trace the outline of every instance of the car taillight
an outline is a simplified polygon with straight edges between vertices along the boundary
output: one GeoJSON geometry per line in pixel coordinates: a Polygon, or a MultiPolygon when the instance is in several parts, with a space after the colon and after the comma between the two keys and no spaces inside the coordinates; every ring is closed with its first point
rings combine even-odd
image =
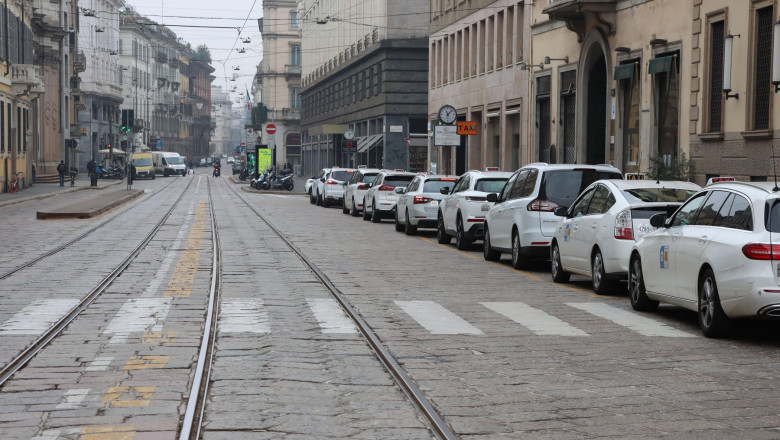
{"type": "Polygon", "coordinates": [[[464,198],[468,201],[483,202],[487,200],[488,199],[484,196],[467,196],[464,198]]]}
{"type": "Polygon", "coordinates": [[[328,179],[326,182],[326,184],[337,184],[340,183],[336,181],[331,179],[328,179]]]}
{"type": "Polygon", "coordinates": [[[368,185],[363,184],[359,184],[357,188],[359,190],[367,190],[369,189],[368,185]]]}
{"type": "Polygon", "coordinates": [[[418,195],[413,197],[413,204],[422,204],[431,202],[434,199],[418,195]]]}
{"type": "Polygon", "coordinates": [[[630,210],[624,210],[617,215],[615,221],[614,234],[614,238],[624,240],[632,240],[634,239],[632,218],[630,210]]]}
{"type": "Polygon", "coordinates": [[[539,199],[535,199],[529,203],[527,209],[530,211],[553,212],[558,205],[552,202],[544,200],[539,199]]]}
{"type": "Polygon", "coordinates": [[[742,252],[747,258],[755,260],[780,260],[780,245],[767,243],[748,243],[742,247],[742,252]]]}
{"type": "Polygon", "coordinates": [[[395,186],[391,185],[380,185],[377,190],[380,191],[393,191],[395,190],[395,186]]]}

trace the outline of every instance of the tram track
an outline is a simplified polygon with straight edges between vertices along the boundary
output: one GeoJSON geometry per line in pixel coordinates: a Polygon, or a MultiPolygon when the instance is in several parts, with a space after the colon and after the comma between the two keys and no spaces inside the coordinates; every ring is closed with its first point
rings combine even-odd
{"type": "Polygon", "coordinates": [[[428,399],[397,361],[390,351],[386,348],[377,335],[349,302],[344,294],[332,283],[324,272],[265,216],[254,206],[243,197],[236,189],[231,186],[233,193],[261,220],[268,226],[271,230],[303,263],[315,276],[320,283],[338,303],[349,319],[354,323],[362,337],[369,346],[393,380],[414,407],[436,437],[442,439],[456,439],[457,437],[428,399]]]}
{"type": "MultiPolygon", "coordinates": [[[[6,271],[0,274],[0,281],[8,278],[16,273],[28,268],[45,259],[59,253],[94,233],[104,228],[114,221],[122,216],[127,211],[121,210],[100,223],[66,242],[25,261],[6,271]]],[[[141,202],[139,203],[146,203],[153,198],[175,183],[175,181],[172,181],[141,202]]]]}
{"type": "MultiPolygon", "coordinates": [[[[153,239],[179,204],[192,185],[193,179],[187,185],[172,205],[152,229],[128,255],[102,280],[84,296],[79,301],[79,302],[15,356],[0,369],[0,389],[18,371],[22,368],[42,350],[44,349],[58,336],[102,294],[128,267],[138,256],[141,252],[153,239]]],[[[49,251],[22,265],[12,270],[11,274],[30,266],[41,260],[57,253],[99,229],[123,214],[121,212],[64,245],[60,246],[53,251],[49,251]]]]}

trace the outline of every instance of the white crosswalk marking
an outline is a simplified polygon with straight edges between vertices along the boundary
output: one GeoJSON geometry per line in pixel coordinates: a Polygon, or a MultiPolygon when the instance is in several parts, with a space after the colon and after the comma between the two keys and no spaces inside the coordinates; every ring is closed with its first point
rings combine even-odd
{"type": "Polygon", "coordinates": [[[353,322],[347,316],[335,299],[329,298],[309,298],[307,301],[319,324],[323,333],[356,333],[357,329],[353,322]]]}
{"type": "Polygon", "coordinates": [[[46,299],[44,300],[37,300],[12,316],[7,322],[0,326],[0,335],[39,335],[48,329],[64,315],[79,303],[79,299],[46,299]]]}
{"type": "Polygon", "coordinates": [[[483,332],[440,305],[432,301],[395,301],[395,303],[422,326],[433,334],[462,334],[481,335],[483,332]]]}
{"type": "Polygon", "coordinates": [[[640,315],[634,312],[621,309],[602,303],[590,302],[588,303],[566,303],[567,305],[587,312],[627,328],[645,336],[664,337],[696,337],[696,335],[678,330],[652,319],[640,315]]]}
{"type": "Polygon", "coordinates": [[[111,362],[115,358],[111,357],[97,357],[86,367],[86,371],[103,371],[107,370],[111,362]]]}
{"type": "Polygon", "coordinates": [[[588,336],[587,333],[541,310],[532,307],[522,302],[482,302],[481,304],[491,310],[510,319],[515,322],[524,326],[536,334],[542,336],[550,335],[567,336],[588,336]]]}
{"type": "Polygon", "coordinates": [[[88,389],[70,389],[65,391],[65,396],[62,402],[56,406],[56,409],[74,409],[79,408],[87,396],[90,390],[88,389]]]}
{"type": "Polygon", "coordinates": [[[111,321],[104,332],[106,334],[115,335],[109,342],[110,344],[123,343],[129,334],[134,332],[157,331],[161,330],[162,325],[167,317],[170,307],[172,298],[140,298],[127,301],[111,321]]]}
{"type": "Polygon", "coordinates": [[[220,309],[219,328],[221,333],[266,333],[270,332],[270,322],[262,300],[254,299],[245,299],[241,300],[224,301],[220,309]]]}

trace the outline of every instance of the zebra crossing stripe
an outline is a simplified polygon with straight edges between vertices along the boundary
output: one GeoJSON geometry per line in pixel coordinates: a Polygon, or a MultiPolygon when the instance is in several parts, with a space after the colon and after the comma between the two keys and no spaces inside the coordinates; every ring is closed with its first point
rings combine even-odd
{"type": "Polygon", "coordinates": [[[108,342],[112,344],[123,343],[130,334],[136,332],[140,333],[162,327],[169,312],[172,298],[158,298],[143,298],[133,299],[126,301],[116,315],[111,321],[104,332],[104,334],[115,336],[108,342]]]}
{"type": "Polygon", "coordinates": [[[33,302],[20,311],[15,314],[6,322],[0,326],[0,335],[39,335],[46,331],[64,315],[79,303],[79,299],[45,299],[33,302]]]}
{"type": "Polygon", "coordinates": [[[395,301],[395,303],[422,326],[433,334],[459,334],[482,335],[483,332],[440,305],[432,301],[395,301]]]}
{"type": "Polygon", "coordinates": [[[262,300],[256,299],[240,299],[242,300],[224,301],[220,307],[219,330],[223,333],[270,333],[270,321],[262,300]]]}
{"type": "Polygon", "coordinates": [[[640,334],[645,336],[662,337],[696,337],[696,335],[675,329],[667,325],[646,317],[642,316],[635,312],[625,310],[602,303],[589,302],[587,303],[565,303],[568,305],[592,314],[627,328],[640,334]]]}
{"type": "Polygon", "coordinates": [[[357,329],[353,322],[348,318],[335,299],[329,298],[309,298],[307,301],[321,328],[323,333],[335,333],[339,334],[350,333],[356,333],[357,329]]]}
{"type": "Polygon", "coordinates": [[[481,302],[480,304],[489,309],[512,320],[517,323],[524,326],[537,335],[542,336],[554,335],[559,336],[588,336],[587,333],[541,310],[532,307],[522,302],[481,302]]]}

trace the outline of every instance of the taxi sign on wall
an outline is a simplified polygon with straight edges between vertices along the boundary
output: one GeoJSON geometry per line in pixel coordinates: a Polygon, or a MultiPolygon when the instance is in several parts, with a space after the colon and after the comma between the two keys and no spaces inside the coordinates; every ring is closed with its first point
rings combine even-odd
{"type": "Polygon", "coordinates": [[[473,121],[457,121],[457,135],[478,135],[477,126],[477,122],[473,121]]]}

